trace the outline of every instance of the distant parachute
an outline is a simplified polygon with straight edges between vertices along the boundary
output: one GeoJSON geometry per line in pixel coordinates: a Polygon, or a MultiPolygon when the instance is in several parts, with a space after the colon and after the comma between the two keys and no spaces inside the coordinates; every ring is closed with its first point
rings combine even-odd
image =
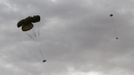
{"type": "MultiPolygon", "coordinates": [[[[34,30],[34,24],[32,23],[40,22],[40,16],[39,15],[35,15],[33,16],[29,16],[21,20],[17,23],[17,27],[20,28],[21,26],[21,30],[26,33],[27,36],[30,37],[33,41],[37,41],[39,38],[39,29],[37,25],[37,28],[35,27],[36,30],[34,30]],[[28,33],[25,32],[30,32],[28,33]],[[31,33],[30,31],[31,29],[31,33]]],[[[43,55],[41,51],[41,49],[39,49],[41,57],[42,56],[43,58],[43,55]]],[[[48,60],[42,60],[42,62],[46,62],[48,60]]]]}
{"type": "Polygon", "coordinates": [[[17,23],[17,27],[20,28],[18,27],[22,27],[22,31],[28,31],[32,29],[34,27],[32,23],[35,23],[40,21],[40,16],[38,15],[36,15],[32,17],[30,16],[26,18],[21,20],[17,23]]]}
{"type": "Polygon", "coordinates": [[[116,40],[120,39],[118,38],[120,37],[115,37],[116,40]]]}
{"type": "Polygon", "coordinates": [[[46,62],[48,60],[44,60],[41,62],[46,62]]]}
{"type": "Polygon", "coordinates": [[[40,22],[40,16],[39,15],[35,15],[33,16],[29,16],[21,20],[17,23],[17,27],[20,28],[21,26],[21,30],[24,32],[28,32],[25,34],[30,38],[34,40],[38,38],[40,33],[39,32],[39,26],[38,24],[35,28],[34,23],[39,22],[40,22]],[[36,27],[37,27],[37,28],[36,29],[36,27]]]}
{"type": "MultiPolygon", "coordinates": [[[[117,29],[116,28],[117,26],[115,24],[114,28],[114,32],[116,36],[115,39],[118,40],[120,38],[118,37],[117,36],[117,29]]],[[[112,13],[108,16],[113,17],[114,15],[112,13]]]]}
{"type": "Polygon", "coordinates": [[[108,15],[111,17],[114,15],[112,14],[108,15]]]}

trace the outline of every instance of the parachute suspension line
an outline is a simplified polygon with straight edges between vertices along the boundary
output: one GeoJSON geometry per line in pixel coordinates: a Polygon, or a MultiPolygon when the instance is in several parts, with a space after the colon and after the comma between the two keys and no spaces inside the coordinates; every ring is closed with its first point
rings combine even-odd
{"type": "Polygon", "coordinates": [[[33,31],[33,36],[35,40],[38,40],[38,35],[37,37],[36,31],[33,31]]]}
{"type": "Polygon", "coordinates": [[[114,24],[113,28],[114,26],[114,33],[115,39],[118,37],[117,28],[116,24],[114,24]]]}
{"type": "MultiPolygon", "coordinates": [[[[36,32],[32,31],[31,35],[30,33],[26,33],[27,36],[32,40],[37,43],[39,38],[36,34],[36,32]]],[[[40,46],[39,44],[37,48],[39,49],[38,51],[41,58],[42,59],[44,60],[45,57],[41,48],[40,47],[40,46]]]]}
{"type": "MultiPolygon", "coordinates": [[[[39,32],[40,34],[39,30],[39,26],[37,26],[37,28],[32,30],[32,36],[33,34],[32,38],[33,36],[33,41],[38,42],[39,42],[39,32]]],[[[40,42],[38,46],[39,51],[38,49],[41,59],[45,60],[44,59],[45,57],[42,50],[40,46],[40,42]]]]}
{"type": "Polygon", "coordinates": [[[119,26],[114,22],[116,22],[115,19],[115,17],[113,17],[113,25],[114,23],[113,27],[113,31],[114,37],[117,41],[119,39],[117,27],[119,26]]]}
{"type": "Polygon", "coordinates": [[[40,37],[40,28],[38,24],[35,30],[35,35],[37,38],[40,37]]]}
{"type": "Polygon", "coordinates": [[[37,29],[37,36],[40,37],[40,28],[38,24],[37,29]]]}
{"type": "Polygon", "coordinates": [[[39,50],[40,55],[41,53],[41,58],[44,59],[45,57],[41,48],[39,50]]]}
{"type": "Polygon", "coordinates": [[[112,22],[112,28],[114,40],[115,38],[117,40],[118,39],[117,36],[117,28],[116,27],[118,26],[116,26],[114,18],[113,17],[111,24],[112,22]]]}
{"type": "MultiPolygon", "coordinates": [[[[28,32],[25,33],[27,36],[28,37],[32,40],[37,43],[39,39],[39,28],[37,26],[37,29],[34,29],[27,33],[28,32]]],[[[39,49],[38,51],[41,58],[42,59],[46,58],[45,57],[41,48],[40,47],[40,45],[38,45],[38,49],[39,49]]]]}
{"type": "MultiPolygon", "coordinates": [[[[43,62],[45,57],[43,52],[40,46],[40,42],[38,46],[39,52],[41,59],[43,59],[43,62]]],[[[38,39],[34,40],[37,42],[38,42],[38,39]]]]}
{"type": "Polygon", "coordinates": [[[38,40],[40,36],[39,35],[40,33],[39,28],[40,30],[39,25],[36,25],[38,26],[34,29],[32,31],[33,36],[35,40],[38,40]]]}
{"type": "Polygon", "coordinates": [[[26,34],[31,40],[35,40],[33,36],[31,34],[27,33],[26,34]]]}
{"type": "MultiPolygon", "coordinates": [[[[20,28],[21,26],[22,31],[24,31],[27,36],[32,40],[36,42],[38,41],[40,33],[39,29],[40,29],[38,25],[33,25],[33,23],[40,22],[40,15],[35,15],[33,16],[29,16],[21,20],[17,23],[17,27],[20,28]],[[33,26],[37,26],[37,30],[36,27],[33,26]],[[28,31],[28,32],[27,33],[27,31],[28,31]]],[[[40,54],[44,59],[43,53],[41,49],[39,49],[40,54]]],[[[43,62],[46,62],[46,60],[43,60],[43,62]]],[[[39,46],[38,48],[40,48],[39,46]]],[[[37,42],[37,44],[38,44],[38,43],[37,42]]],[[[40,44],[39,43],[39,45],[40,45],[40,44]]]]}
{"type": "MultiPolygon", "coordinates": [[[[37,26],[36,35],[38,39],[37,40],[39,39],[40,35],[40,29],[39,25],[37,26]]],[[[45,58],[44,54],[42,53],[44,53],[41,47],[39,47],[39,51],[42,58],[43,60],[45,58]]],[[[40,46],[40,45],[39,44],[39,46],[40,46]]]]}
{"type": "Polygon", "coordinates": [[[115,16],[117,13],[114,9],[110,12],[113,12],[108,16],[111,18],[112,30],[113,35],[114,39],[118,40],[120,38],[118,36],[117,25],[115,22],[117,22],[115,20],[115,16]]]}
{"type": "Polygon", "coordinates": [[[26,35],[32,40],[38,40],[39,38],[38,33],[37,35],[38,31],[35,29],[32,30],[28,32],[26,32],[26,35]]]}
{"type": "MultiPolygon", "coordinates": [[[[44,58],[45,58],[44,53],[41,47],[39,47],[39,52],[41,56],[42,60],[43,59],[42,62],[46,62],[46,60],[44,58]]],[[[40,26],[39,25],[37,26],[36,35],[38,39],[37,40],[39,39],[40,35],[40,26]]]]}

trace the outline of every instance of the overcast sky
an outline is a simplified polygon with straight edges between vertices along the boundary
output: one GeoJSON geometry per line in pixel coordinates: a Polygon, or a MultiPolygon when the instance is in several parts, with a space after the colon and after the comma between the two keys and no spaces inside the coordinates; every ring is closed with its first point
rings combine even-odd
{"type": "Polygon", "coordinates": [[[0,0],[0,74],[3,75],[134,75],[134,27],[134,0],[0,0]],[[34,30],[27,32],[22,32],[21,29],[16,26],[17,22],[24,18],[28,16],[32,16],[35,15],[41,15],[41,21],[35,24],[34,30]],[[40,34],[36,37],[36,40],[31,39],[28,35],[34,36],[33,32],[37,34],[39,32],[40,34]],[[44,63],[42,61],[44,58],[48,61],[44,63]],[[113,13],[112,17],[108,16],[113,13]],[[115,39],[117,37],[120,39],[115,39]]]}

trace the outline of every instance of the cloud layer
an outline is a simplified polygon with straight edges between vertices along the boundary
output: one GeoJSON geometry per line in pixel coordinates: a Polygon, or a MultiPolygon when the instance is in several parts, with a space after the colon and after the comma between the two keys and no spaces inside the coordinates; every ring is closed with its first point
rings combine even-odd
{"type": "Polygon", "coordinates": [[[1,33],[0,42],[0,74],[5,75],[12,75],[10,74],[17,75],[84,75],[82,74],[89,75],[133,75],[134,73],[132,70],[134,69],[133,62],[134,64],[133,56],[134,58],[134,50],[133,52],[134,46],[134,35],[133,31],[134,27],[133,24],[134,16],[133,12],[134,4],[133,6],[134,0],[128,0],[124,1],[120,0],[108,0],[110,1],[104,0],[99,1],[97,0],[18,0],[0,0],[0,6],[1,10],[0,15],[0,35],[1,33]],[[16,25],[18,21],[28,16],[36,15],[38,13],[41,17],[41,22],[36,24],[35,25],[35,29],[29,32],[23,33],[21,29],[17,29],[16,25]],[[47,63],[42,63],[42,59],[47,59],[47,63]],[[37,32],[41,33],[36,37],[34,37],[34,33],[38,34],[37,32]],[[37,39],[34,40],[28,36],[32,36],[37,39]],[[114,38],[116,37],[120,38],[117,40],[114,38]],[[108,16],[113,13],[112,17],[108,16]]]}

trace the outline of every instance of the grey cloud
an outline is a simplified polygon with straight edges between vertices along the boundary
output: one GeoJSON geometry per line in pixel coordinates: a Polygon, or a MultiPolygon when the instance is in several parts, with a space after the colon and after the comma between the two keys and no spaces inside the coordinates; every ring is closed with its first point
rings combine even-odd
{"type": "Polygon", "coordinates": [[[116,74],[114,75],[121,74],[117,72],[122,69],[121,73],[125,73],[131,75],[134,73],[129,69],[133,69],[132,62],[133,64],[133,58],[132,60],[133,54],[131,54],[133,47],[133,10],[132,12],[133,7],[132,0],[125,1],[117,0],[119,1],[113,0],[109,1],[103,0],[101,2],[97,0],[58,0],[54,3],[49,0],[27,0],[29,1],[23,0],[20,1],[16,0],[11,0],[7,2],[15,9],[10,9],[10,11],[3,11],[9,9],[5,5],[1,4],[2,11],[0,13],[1,17],[0,19],[1,23],[0,28],[1,33],[0,42],[1,40],[0,46],[1,50],[0,51],[2,56],[7,58],[1,58],[13,65],[20,69],[18,72],[6,69],[7,68],[0,68],[4,71],[0,72],[4,75],[8,75],[13,72],[17,74],[20,73],[27,75],[39,75],[43,74],[50,75],[59,74],[68,72],[68,67],[70,66],[79,71],[79,72],[84,71],[88,72],[89,70],[101,71],[108,75],[116,74]],[[40,34],[39,38],[37,42],[33,42],[26,34],[22,32],[17,29],[16,24],[19,20],[26,17],[30,15],[35,15],[33,14],[37,14],[41,15],[41,23],[35,24],[36,25],[40,24],[40,34]],[[44,55],[45,59],[48,59],[47,63],[41,63],[42,58],[39,52],[41,50],[44,55]],[[115,36],[119,36],[119,40],[115,40],[115,36]],[[112,13],[115,15],[112,17],[108,17],[112,13]],[[117,66],[120,68],[116,71],[117,66]],[[9,72],[10,73],[6,73],[6,71],[9,72]]]}

